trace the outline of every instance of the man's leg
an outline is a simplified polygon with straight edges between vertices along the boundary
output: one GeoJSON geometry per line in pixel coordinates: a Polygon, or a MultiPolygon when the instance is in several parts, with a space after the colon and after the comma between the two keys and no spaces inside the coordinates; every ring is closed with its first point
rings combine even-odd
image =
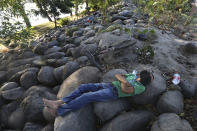
{"type": "Polygon", "coordinates": [[[79,109],[80,108],[87,104],[89,104],[91,102],[106,101],[114,99],[118,99],[117,94],[114,94],[113,90],[110,86],[109,88],[107,88],[93,92],[91,92],[85,93],[71,101],[67,104],[62,105],[58,108],[57,113],[57,114],[61,116],[73,110],[79,109]]]}
{"type": "Polygon", "coordinates": [[[89,91],[93,92],[97,91],[101,89],[105,89],[103,88],[108,84],[106,83],[90,83],[88,84],[82,84],[75,90],[70,94],[62,99],[63,102],[68,103],[74,99],[80,96],[84,93],[91,92],[89,91]]]}
{"type": "Polygon", "coordinates": [[[107,83],[91,83],[87,84],[82,84],[74,91],[69,95],[65,97],[61,100],[55,101],[44,99],[43,100],[43,101],[46,107],[47,106],[49,108],[57,109],[60,105],[64,103],[68,103],[77,97],[81,96],[84,93],[97,91],[106,87],[104,86],[107,86],[107,83]]]}

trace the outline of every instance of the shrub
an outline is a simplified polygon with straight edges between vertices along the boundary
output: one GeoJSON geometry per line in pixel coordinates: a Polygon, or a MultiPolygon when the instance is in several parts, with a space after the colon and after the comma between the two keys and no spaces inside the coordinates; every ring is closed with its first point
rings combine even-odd
{"type": "Polygon", "coordinates": [[[59,23],[61,27],[65,25],[68,25],[70,23],[70,19],[68,18],[63,18],[59,20],[59,23]]]}

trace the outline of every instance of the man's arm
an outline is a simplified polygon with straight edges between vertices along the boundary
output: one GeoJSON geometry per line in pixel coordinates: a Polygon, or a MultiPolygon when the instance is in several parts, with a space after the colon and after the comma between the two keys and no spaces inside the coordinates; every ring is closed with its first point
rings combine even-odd
{"type": "Polygon", "coordinates": [[[118,74],[115,75],[115,76],[121,83],[121,90],[125,93],[129,94],[130,93],[134,93],[134,89],[128,82],[125,78],[124,75],[118,74]]]}

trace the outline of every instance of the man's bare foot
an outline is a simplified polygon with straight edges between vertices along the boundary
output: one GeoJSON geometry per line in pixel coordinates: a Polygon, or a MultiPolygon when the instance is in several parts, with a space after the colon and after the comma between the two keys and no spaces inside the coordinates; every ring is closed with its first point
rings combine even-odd
{"type": "Polygon", "coordinates": [[[61,105],[60,101],[58,101],[48,100],[43,98],[44,105],[49,108],[57,110],[60,105],[61,105]]]}

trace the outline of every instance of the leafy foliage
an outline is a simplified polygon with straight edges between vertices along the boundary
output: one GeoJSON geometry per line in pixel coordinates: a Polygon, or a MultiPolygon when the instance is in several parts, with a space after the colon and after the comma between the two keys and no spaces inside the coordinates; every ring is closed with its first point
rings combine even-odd
{"type": "Polygon", "coordinates": [[[8,17],[4,17],[2,23],[0,30],[0,39],[2,39],[7,42],[5,43],[8,44],[12,41],[16,43],[27,43],[29,39],[33,37],[33,33],[32,28],[25,28],[23,24],[17,21],[17,22],[12,23],[10,22],[8,17]]]}
{"type": "Polygon", "coordinates": [[[65,25],[68,25],[70,23],[70,19],[68,18],[61,18],[59,21],[59,23],[61,27],[65,25]]]}
{"type": "Polygon", "coordinates": [[[191,10],[191,0],[135,0],[136,4],[140,7],[140,11],[144,14],[148,14],[149,16],[149,22],[152,22],[153,24],[160,25],[164,25],[173,26],[176,24],[181,23],[187,25],[190,20],[189,14],[191,10]],[[183,14],[186,14],[186,19],[181,19],[183,14]]]}

